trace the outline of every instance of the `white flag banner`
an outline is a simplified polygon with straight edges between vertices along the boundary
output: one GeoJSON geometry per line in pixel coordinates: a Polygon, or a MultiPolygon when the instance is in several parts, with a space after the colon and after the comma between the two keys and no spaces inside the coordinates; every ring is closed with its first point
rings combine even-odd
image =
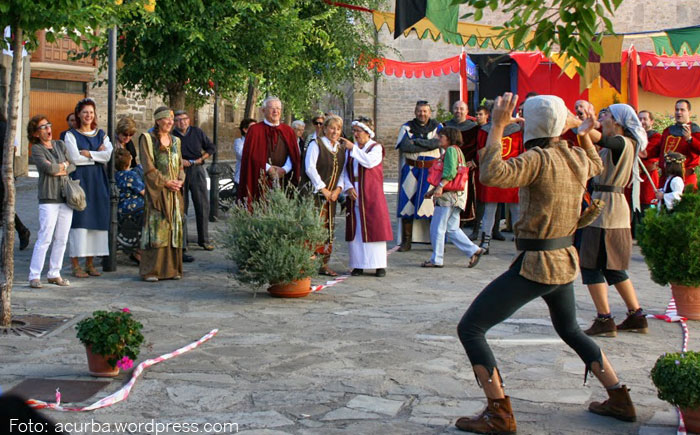
{"type": "MultiPolygon", "coordinates": [[[[9,43],[7,44],[3,44],[3,54],[8,56],[13,57],[13,53],[12,52],[9,43]]],[[[10,40],[11,36],[11,31],[10,26],[7,26],[4,32],[4,36],[6,40],[10,40]]],[[[28,55],[27,51],[23,48],[22,53],[22,57],[26,57],[28,55]]]]}

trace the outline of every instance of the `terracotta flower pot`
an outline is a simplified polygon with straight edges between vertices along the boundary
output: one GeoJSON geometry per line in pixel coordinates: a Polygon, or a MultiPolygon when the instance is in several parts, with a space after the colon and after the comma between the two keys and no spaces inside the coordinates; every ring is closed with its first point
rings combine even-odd
{"type": "Polygon", "coordinates": [[[115,377],[119,374],[120,368],[110,366],[108,362],[109,357],[95,354],[91,350],[91,346],[86,346],[86,350],[89,372],[92,376],[99,377],[115,377]]]}
{"type": "Polygon", "coordinates": [[[681,412],[685,423],[686,431],[689,433],[700,433],[700,408],[692,408],[694,409],[686,408],[681,408],[681,412]]]}
{"type": "Polygon", "coordinates": [[[700,320],[700,287],[685,286],[683,285],[671,283],[672,293],[676,304],[678,315],[685,317],[692,320],[700,320]]]}
{"type": "Polygon", "coordinates": [[[279,284],[273,284],[267,289],[271,296],[283,298],[295,298],[307,296],[311,291],[311,277],[306,278],[289,283],[279,284]]]}

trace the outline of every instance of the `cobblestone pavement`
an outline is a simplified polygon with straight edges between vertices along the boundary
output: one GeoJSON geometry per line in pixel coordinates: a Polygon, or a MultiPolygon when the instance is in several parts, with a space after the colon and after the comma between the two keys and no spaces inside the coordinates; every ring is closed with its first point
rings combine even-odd
{"type": "MultiPolygon", "coordinates": [[[[355,277],[302,299],[275,299],[235,282],[230,276],[230,265],[221,249],[207,253],[192,243],[189,251],[197,260],[185,266],[184,280],[152,284],[138,281],[136,268],[120,255],[118,271],[89,279],[73,279],[71,288],[45,285],[41,290],[28,289],[27,276],[31,250],[17,251],[13,313],[71,316],[69,323],[42,338],[0,336],[0,385],[5,392],[27,377],[52,377],[64,379],[88,379],[83,347],[75,337],[73,324],[96,309],[128,307],[143,324],[148,346],[142,349],[141,358],[154,357],[194,341],[212,329],[219,328],[219,334],[200,348],[146,370],[127,400],[105,409],[83,413],[46,412],[51,418],[64,423],[237,423],[241,434],[359,434],[458,433],[453,424],[457,417],[478,412],[485,404],[454,328],[477,292],[506,269],[514,254],[513,242],[495,242],[476,269],[466,269],[466,260],[451,244],[446,247],[445,268],[428,270],[416,267],[431,254],[428,245],[418,245],[409,253],[392,253],[386,278],[355,277]]],[[[604,389],[593,379],[583,386],[584,364],[554,333],[544,302],[534,301],[488,333],[514,407],[520,433],[672,434],[678,425],[674,408],[658,399],[648,373],[659,353],[681,349],[681,326],[651,319],[649,335],[620,334],[615,338],[596,339],[619,372],[622,382],[629,386],[639,414],[637,423],[626,423],[588,413],[587,403],[605,397],[604,389]]],[[[670,289],[653,284],[639,251],[635,246],[630,273],[643,305],[650,313],[662,313],[670,299],[670,289]]],[[[32,244],[37,226],[36,179],[18,180],[18,212],[32,230],[32,244]]],[[[575,287],[579,324],[586,328],[596,313],[587,291],[577,278],[575,287]]],[[[347,270],[347,247],[343,240],[344,224],[340,218],[332,266],[338,270],[347,270]]],[[[610,293],[613,312],[619,322],[626,310],[615,291],[610,293]]],[[[96,397],[102,397],[118,389],[127,378],[123,373],[96,397]]],[[[690,349],[696,349],[700,331],[697,322],[690,322],[690,349]]],[[[194,218],[190,210],[190,237],[195,238],[194,218]]],[[[389,194],[390,209],[394,208],[396,195],[389,194]]],[[[123,433],[150,433],[133,428],[123,433]]],[[[222,224],[211,225],[214,233],[222,224]]]]}

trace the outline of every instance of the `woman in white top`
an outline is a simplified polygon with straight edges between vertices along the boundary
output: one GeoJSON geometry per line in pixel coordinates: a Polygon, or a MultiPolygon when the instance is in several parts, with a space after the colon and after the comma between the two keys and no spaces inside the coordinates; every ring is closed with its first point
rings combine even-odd
{"type": "Polygon", "coordinates": [[[659,207],[664,206],[670,211],[674,208],[675,204],[680,201],[685,187],[684,171],[684,162],[686,159],[685,155],[675,152],[669,152],[664,157],[664,174],[666,178],[663,189],[659,189],[656,194],[656,197],[659,202],[659,207]]]}
{"type": "Polygon", "coordinates": [[[338,198],[343,189],[343,173],[345,161],[345,149],[340,141],[343,124],[342,118],[332,115],[327,118],[324,123],[323,135],[311,140],[306,151],[304,167],[305,171],[303,185],[307,179],[313,189],[317,206],[327,234],[326,243],[317,249],[316,253],[322,256],[323,263],[319,271],[320,274],[334,277],[339,274],[329,268],[328,264],[331,256],[334,237],[336,206],[338,198]]]}
{"type": "Polygon", "coordinates": [[[234,181],[237,186],[239,184],[240,176],[241,164],[245,139],[246,134],[251,125],[255,124],[257,121],[252,118],[246,118],[241,121],[239,128],[241,133],[241,137],[236,139],[235,140],[233,145],[236,158],[236,164],[235,166],[234,181]]]}
{"type": "Polygon", "coordinates": [[[78,180],[86,195],[87,208],[80,212],[75,211],[69,236],[69,254],[72,264],[73,276],[80,278],[102,275],[94,268],[93,260],[94,256],[109,256],[108,232],[110,220],[110,197],[106,166],[111,156],[113,148],[109,138],[102,129],[97,129],[95,101],[87,98],[79,101],[75,108],[76,126],[68,131],[64,137],[69,160],[76,166],[76,170],[71,174],[71,178],[78,180]],[[80,257],[85,257],[85,271],[81,267],[79,261],[80,257]]]}

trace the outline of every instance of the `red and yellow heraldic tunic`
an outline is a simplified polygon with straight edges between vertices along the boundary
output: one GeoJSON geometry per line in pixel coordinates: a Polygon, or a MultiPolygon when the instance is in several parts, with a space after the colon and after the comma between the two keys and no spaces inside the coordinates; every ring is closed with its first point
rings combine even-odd
{"type": "MultiPolygon", "coordinates": [[[[502,188],[487,186],[479,182],[479,177],[477,173],[476,177],[477,200],[486,203],[519,203],[518,188],[502,188]]],[[[524,150],[523,145],[523,137],[522,132],[518,124],[510,124],[504,131],[504,135],[502,139],[502,158],[504,161],[522,154],[524,150]]],[[[486,144],[491,125],[490,123],[481,127],[477,135],[477,149],[481,150],[486,144]]]]}

